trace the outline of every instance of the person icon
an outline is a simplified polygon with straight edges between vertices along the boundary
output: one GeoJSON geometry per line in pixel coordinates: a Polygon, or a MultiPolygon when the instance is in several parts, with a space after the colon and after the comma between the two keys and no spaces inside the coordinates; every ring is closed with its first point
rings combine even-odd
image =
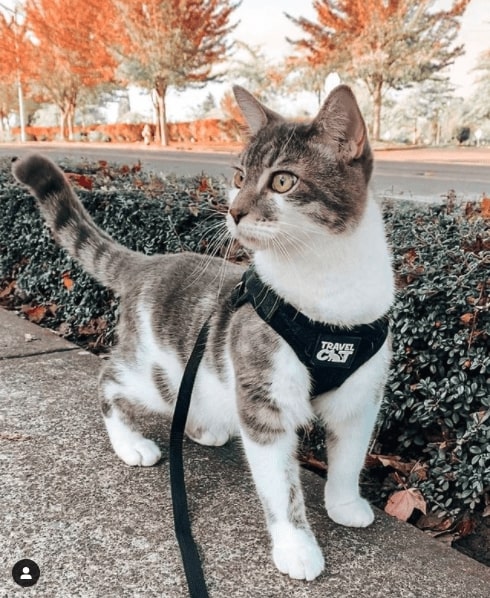
{"type": "Polygon", "coordinates": [[[27,587],[35,585],[38,581],[40,576],[40,570],[38,564],[29,559],[22,559],[15,564],[12,570],[12,575],[15,582],[22,587],[27,587]]]}

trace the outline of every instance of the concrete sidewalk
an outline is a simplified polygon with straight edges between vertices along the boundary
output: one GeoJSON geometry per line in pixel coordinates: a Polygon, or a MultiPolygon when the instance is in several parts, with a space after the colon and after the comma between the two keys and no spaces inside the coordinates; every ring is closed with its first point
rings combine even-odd
{"type": "MultiPolygon", "coordinates": [[[[143,422],[163,448],[163,462],[152,468],[129,468],[115,456],[108,441],[98,407],[96,381],[101,359],[84,352],[54,335],[0,308],[0,597],[32,596],[46,598],[184,598],[188,595],[172,522],[167,453],[169,423],[159,421],[143,422]],[[12,566],[23,557],[36,561],[42,573],[37,585],[24,589],[15,584],[11,575],[12,566]]],[[[277,572],[271,562],[262,511],[237,443],[221,448],[206,448],[185,442],[185,465],[194,535],[201,548],[209,591],[211,598],[352,598],[488,598],[490,594],[490,569],[441,544],[416,529],[379,513],[372,527],[362,530],[341,528],[329,520],[322,506],[323,481],[308,471],[302,473],[310,521],[326,557],[327,569],[315,582],[295,582],[277,572]]]]}

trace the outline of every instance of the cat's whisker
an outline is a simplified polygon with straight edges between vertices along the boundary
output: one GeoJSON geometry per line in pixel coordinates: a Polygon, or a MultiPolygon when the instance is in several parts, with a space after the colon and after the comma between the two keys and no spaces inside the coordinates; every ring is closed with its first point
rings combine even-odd
{"type": "Polygon", "coordinates": [[[223,262],[219,270],[218,296],[220,295],[223,287],[226,276],[226,270],[230,263],[229,259],[230,257],[234,239],[230,236],[229,236],[225,251],[223,262]]]}
{"type": "MultiPolygon", "coordinates": [[[[225,244],[226,239],[229,233],[228,232],[225,221],[224,220],[217,223],[208,229],[208,233],[214,229],[214,233],[208,241],[208,247],[209,251],[205,254],[204,264],[200,264],[196,266],[189,276],[189,283],[183,288],[188,288],[193,283],[203,277],[214,258],[219,254],[225,244]]],[[[202,240],[205,238],[206,234],[200,239],[202,240]]]]}

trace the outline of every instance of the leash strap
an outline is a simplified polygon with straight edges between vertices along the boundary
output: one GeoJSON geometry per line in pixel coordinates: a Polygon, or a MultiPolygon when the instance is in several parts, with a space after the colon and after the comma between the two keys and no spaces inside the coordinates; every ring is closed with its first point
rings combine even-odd
{"type": "Polygon", "coordinates": [[[179,544],[181,554],[188,586],[191,598],[208,598],[208,593],[206,587],[198,549],[192,536],[183,468],[183,437],[193,388],[199,365],[202,359],[206,346],[209,329],[209,319],[204,325],[199,334],[195,345],[186,366],[179,390],[171,427],[169,455],[171,490],[175,533],[179,544]]]}

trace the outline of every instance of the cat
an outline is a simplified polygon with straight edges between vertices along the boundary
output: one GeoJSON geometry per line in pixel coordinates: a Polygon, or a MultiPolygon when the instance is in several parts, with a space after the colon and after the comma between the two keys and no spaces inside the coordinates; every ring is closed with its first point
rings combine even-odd
{"type": "MultiPolygon", "coordinates": [[[[121,307],[117,344],[99,379],[102,415],[115,453],[128,465],[152,466],[162,457],[156,442],[141,435],[132,420],[141,409],[171,415],[183,370],[202,325],[211,316],[208,344],[196,381],[185,434],[200,444],[218,446],[239,435],[264,509],[275,567],[292,578],[313,580],[324,570],[324,558],[307,520],[296,457],[297,431],[317,416],[326,424],[329,467],[324,499],[328,517],[345,526],[365,527],[375,518],[368,502],[359,495],[359,477],[381,402],[391,356],[389,336],[374,355],[337,388],[312,397],[310,373],[284,339],[259,317],[249,302],[235,310],[231,297],[245,269],[218,258],[189,253],[145,256],[117,244],[94,224],[60,169],[47,158],[34,154],[13,162],[13,172],[18,181],[30,188],[54,237],[93,277],[119,294],[121,307]]],[[[291,122],[268,108],[242,87],[234,86],[234,93],[249,130],[248,142],[236,163],[226,222],[230,234],[252,252],[255,271],[262,282],[310,320],[350,329],[379,319],[389,311],[395,293],[390,253],[385,236],[381,210],[368,191],[374,161],[364,121],[351,89],[343,84],[332,91],[314,119],[308,122],[291,122]]]]}

